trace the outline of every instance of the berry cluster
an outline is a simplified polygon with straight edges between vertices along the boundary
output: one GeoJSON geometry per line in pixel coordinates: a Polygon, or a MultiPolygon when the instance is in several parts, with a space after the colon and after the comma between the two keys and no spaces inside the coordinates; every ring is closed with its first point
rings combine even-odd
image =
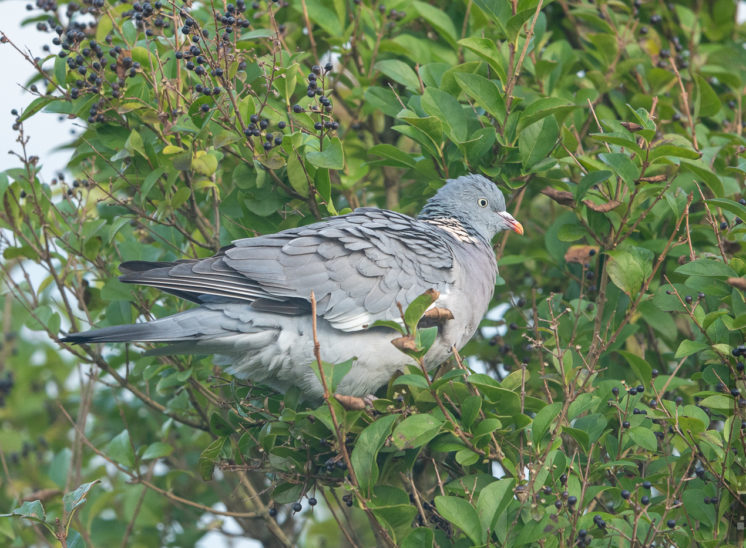
{"type": "MultiPolygon", "coordinates": [[[[279,133],[276,135],[268,131],[270,123],[268,119],[264,118],[260,118],[257,114],[250,115],[250,123],[244,131],[245,135],[250,141],[252,137],[264,137],[263,148],[267,151],[271,150],[274,146],[278,146],[282,144],[283,140],[283,134],[279,133]]],[[[286,126],[286,122],[281,121],[277,123],[278,130],[283,130],[286,126]]]]}
{"type": "MultiPolygon", "coordinates": [[[[332,105],[331,100],[325,90],[326,78],[329,73],[333,71],[333,64],[329,62],[323,68],[318,65],[313,65],[310,72],[307,76],[307,84],[306,95],[310,98],[317,98],[318,102],[310,105],[309,110],[313,113],[319,115],[320,119],[314,123],[314,130],[320,132],[321,135],[331,131],[335,131],[339,129],[339,123],[333,120],[329,115],[332,111],[332,105]]],[[[306,109],[299,104],[294,104],[292,108],[293,112],[297,114],[303,113],[306,109]]]]}
{"type": "Polygon", "coordinates": [[[14,387],[14,377],[12,371],[7,371],[4,378],[0,378],[0,408],[5,406],[5,399],[14,387]]]}

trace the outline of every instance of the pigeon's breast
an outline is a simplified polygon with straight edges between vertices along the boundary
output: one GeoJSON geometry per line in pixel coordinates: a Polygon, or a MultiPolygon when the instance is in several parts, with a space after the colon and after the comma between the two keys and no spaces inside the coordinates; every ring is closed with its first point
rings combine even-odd
{"type": "Polygon", "coordinates": [[[473,336],[489,307],[494,291],[497,272],[495,257],[492,248],[480,242],[472,245],[463,245],[455,249],[455,281],[450,289],[442,294],[436,306],[449,309],[455,318],[447,322],[443,328],[442,337],[444,343],[456,346],[459,350],[473,336]]]}

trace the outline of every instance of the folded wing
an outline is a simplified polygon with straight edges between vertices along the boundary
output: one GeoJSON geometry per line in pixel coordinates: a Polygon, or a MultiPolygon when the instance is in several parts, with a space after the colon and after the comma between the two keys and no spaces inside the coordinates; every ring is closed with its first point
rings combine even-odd
{"type": "Polygon", "coordinates": [[[453,252],[445,237],[437,228],[398,213],[372,208],[361,208],[350,214],[276,234],[238,240],[212,257],[200,260],[188,260],[171,263],[129,262],[122,265],[121,281],[153,286],[197,303],[246,302],[258,311],[295,315],[309,313],[311,292],[315,294],[318,315],[330,322],[333,327],[345,331],[360,331],[379,319],[397,320],[399,316],[397,302],[404,306],[430,287],[444,293],[453,282],[453,252]]]}

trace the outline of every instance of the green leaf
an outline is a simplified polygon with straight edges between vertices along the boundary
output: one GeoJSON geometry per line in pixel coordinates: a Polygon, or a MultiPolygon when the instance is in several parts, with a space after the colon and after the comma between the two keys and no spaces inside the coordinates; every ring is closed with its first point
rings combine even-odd
{"type": "Polygon", "coordinates": [[[38,500],[24,502],[21,506],[14,509],[9,513],[5,514],[0,514],[0,517],[21,517],[39,522],[44,523],[46,519],[46,514],[42,503],[38,500]]]}
{"type": "Polygon", "coordinates": [[[707,81],[699,74],[694,75],[695,84],[693,101],[694,103],[694,111],[693,118],[696,119],[700,117],[708,117],[715,116],[720,110],[722,105],[716,93],[707,81]]]}
{"type": "Polygon", "coordinates": [[[191,165],[192,169],[205,176],[212,176],[217,171],[218,165],[218,158],[214,155],[205,151],[197,151],[192,159],[191,165]]]}
{"type": "Polygon", "coordinates": [[[288,155],[287,168],[287,173],[290,183],[294,190],[302,196],[307,196],[309,189],[308,178],[304,169],[298,157],[298,154],[293,151],[288,155]]]}
{"type": "Polygon", "coordinates": [[[324,149],[321,151],[313,151],[306,153],[306,159],[313,165],[319,168],[323,168],[339,170],[344,168],[344,155],[341,140],[337,137],[333,137],[332,139],[324,138],[324,149]]]}
{"type": "Polygon", "coordinates": [[[703,407],[729,411],[733,412],[735,408],[736,400],[732,397],[719,394],[717,395],[713,395],[706,397],[699,402],[699,405],[703,407]]]}
{"type": "Polygon", "coordinates": [[[494,532],[497,521],[502,514],[513,499],[513,489],[516,482],[510,478],[505,478],[493,482],[489,484],[480,491],[477,503],[477,510],[482,530],[485,532],[494,532]]]}
{"type": "Polygon", "coordinates": [[[715,199],[711,199],[706,201],[709,205],[718,207],[730,212],[739,217],[743,220],[746,220],[746,206],[740,204],[732,200],[726,199],[721,199],[717,198],[715,199]]]}
{"type": "Polygon", "coordinates": [[[501,124],[506,116],[506,110],[501,91],[496,83],[480,75],[471,73],[459,72],[455,72],[454,76],[457,82],[464,92],[497,121],[501,124]]]}
{"type": "MultiPolygon", "coordinates": [[[[67,66],[66,59],[61,57],[57,56],[54,63],[54,73],[56,82],[60,85],[64,86],[66,82],[66,74],[67,66]]],[[[99,24],[104,21],[103,17],[99,22],[99,24]]]]}
{"type": "Polygon", "coordinates": [[[433,548],[434,535],[431,529],[424,527],[419,527],[413,529],[403,540],[399,548],[433,548]]]}
{"type": "MultiPolygon", "coordinates": [[[[339,364],[335,364],[322,361],[323,372],[326,382],[331,393],[335,393],[336,389],[338,385],[344,377],[350,370],[355,359],[351,359],[339,364]]],[[[319,369],[318,364],[314,359],[310,365],[320,382],[322,382],[321,372],[319,369]]]]}
{"type": "Polygon", "coordinates": [[[590,442],[596,442],[601,436],[608,423],[607,418],[598,413],[592,413],[574,420],[573,427],[577,430],[579,430],[587,434],[588,440],[590,442]]]}
{"type": "Polygon", "coordinates": [[[390,144],[380,144],[372,147],[368,150],[368,154],[376,155],[391,160],[385,164],[399,167],[413,167],[417,164],[410,154],[390,144]]]}
{"type": "Polygon", "coordinates": [[[203,480],[208,481],[212,479],[215,463],[219,461],[220,456],[227,439],[227,437],[219,437],[214,440],[202,451],[198,460],[198,470],[203,480]]]}
{"type": "Polygon", "coordinates": [[[702,342],[685,339],[686,340],[682,340],[677,349],[674,357],[677,359],[684,358],[709,348],[709,345],[702,342]]]}
{"type": "Polygon", "coordinates": [[[494,41],[486,38],[469,37],[464,39],[459,40],[458,44],[471,51],[481,58],[486,61],[495,72],[503,83],[507,81],[506,68],[506,61],[496,47],[494,41]]]}
{"type": "Polygon", "coordinates": [[[640,175],[640,170],[632,161],[628,155],[623,153],[599,153],[599,159],[605,164],[612,168],[613,171],[631,188],[640,175]]]}
{"type": "Polygon", "coordinates": [[[379,71],[392,80],[403,85],[412,92],[419,92],[420,86],[419,78],[410,65],[402,61],[393,59],[378,61],[375,65],[375,69],[379,71]]]}
{"type": "Polygon", "coordinates": [[[657,439],[650,428],[643,426],[632,427],[628,432],[628,434],[634,443],[650,451],[657,451],[657,439]]]}
{"type": "Polygon", "coordinates": [[[378,419],[364,429],[358,437],[350,456],[351,464],[362,491],[369,496],[371,490],[377,481],[379,472],[376,460],[379,452],[390,433],[393,425],[397,418],[397,415],[387,415],[378,419]]]}
{"type": "Polygon", "coordinates": [[[432,25],[437,32],[438,38],[444,38],[451,46],[455,46],[458,34],[452,18],[440,9],[428,3],[415,0],[412,5],[420,16],[432,25]]]}
{"type": "Polygon", "coordinates": [[[436,436],[440,432],[445,420],[435,418],[434,416],[427,414],[418,414],[408,417],[397,426],[392,436],[393,442],[396,447],[400,449],[409,449],[421,447],[426,444],[436,436]]]}
{"type": "Polygon", "coordinates": [[[336,390],[339,385],[344,378],[350,371],[354,363],[355,359],[351,359],[344,362],[336,364],[332,367],[331,385],[330,389],[332,392],[336,392],[336,390]]]}
{"type": "Polygon", "coordinates": [[[413,386],[418,388],[427,389],[429,385],[425,377],[421,374],[406,374],[398,377],[393,381],[393,386],[402,385],[409,386],[413,386]]]}
{"type": "Polygon", "coordinates": [[[132,130],[129,135],[124,145],[124,149],[128,151],[130,156],[134,156],[135,151],[143,157],[147,157],[146,155],[142,138],[136,130],[132,130]]]}
{"type": "Polygon", "coordinates": [[[255,29],[241,34],[240,39],[243,40],[255,40],[259,38],[273,38],[276,34],[275,30],[268,29],[255,29]]]}
{"type": "Polygon", "coordinates": [[[404,312],[404,320],[410,332],[415,332],[417,324],[427,309],[434,303],[437,298],[435,292],[427,291],[426,292],[418,296],[409,304],[404,312]]]}
{"type": "Polygon", "coordinates": [[[729,266],[720,260],[703,258],[689,262],[677,268],[675,271],[678,274],[690,276],[721,277],[737,277],[738,273],[729,266]]]}
{"type": "Polygon", "coordinates": [[[59,100],[56,96],[42,96],[35,99],[26,107],[18,118],[18,121],[22,122],[29,118],[49,104],[51,102],[59,100]]]}
{"type": "Polygon", "coordinates": [[[618,353],[624,357],[630,366],[638,380],[640,381],[643,386],[649,386],[652,376],[652,368],[649,363],[639,356],[630,352],[623,350],[618,350],[618,353]]]}
{"type": "Polygon", "coordinates": [[[113,460],[127,467],[133,467],[135,462],[134,455],[128,430],[123,430],[108,443],[104,448],[104,453],[113,460]]]}
{"type": "Polygon", "coordinates": [[[427,88],[421,99],[422,108],[426,113],[439,119],[448,130],[448,134],[453,141],[459,144],[463,143],[468,140],[467,114],[463,106],[459,103],[455,97],[437,88],[427,88]]]}
{"type": "Polygon", "coordinates": [[[461,405],[461,419],[462,423],[467,429],[471,427],[478,415],[482,405],[483,400],[482,397],[475,395],[471,395],[464,399],[463,403],[461,405]]]}
{"type": "Polygon", "coordinates": [[[687,518],[701,522],[708,528],[711,528],[715,521],[715,505],[707,504],[703,504],[704,499],[707,495],[703,489],[687,488],[682,495],[681,499],[687,518]]]}
{"type": "Polygon", "coordinates": [[[474,4],[479,7],[493,24],[495,24],[503,33],[507,35],[507,32],[505,26],[505,22],[509,20],[512,14],[511,5],[509,2],[502,0],[475,0],[474,4]]]}
{"type": "Polygon", "coordinates": [[[554,114],[561,114],[568,113],[578,107],[565,99],[554,97],[548,98],[542,98],[532,102],[521,114],[517,127],[518,131],[529,126],[542,119],[554,114]]]}
{"type": "Polygon", "coordinates": [[[681,160],[680,164],[683,169],[692,173],[697,177],[703,180],[704,182],[717,197],[722,197],[725,193],[721,179],[712,169],[712,168],[701,161],[695,161],[681,160]]]}
{"type": "Polygon", "coordinates": [[[173,447],[167,443],[161,442],[154,442],[146,448],[142,455],[143,460],[155,459],[170,456],[173,452],[173,447]]]}
{"type": "Polygon", "coordinates": [[[524,170],[529,171],[535,166],[548,157],[558,142],[559,132],[559,127],[554,117],[547,117],[527,127],[520,132],[519,141],[519,151],[524,170]]]}
{"type": "Polygon", "coordinates": [[[73,518],[72,513],[86,502],[86,497],[91,488],[101,481],[99,480],[94,480],[94,481],[82,484],[77,488],[74,491],[66,493],[63,497],[63,506],[66,514],[68,514],[68,526],[71,519],[73,518]]]}
{"type": "Polygon", "coordinates": [[[538,446],[546,433],[547,433],[553,420],[557,418],[558,413],[562,406],[560,402],[556,402],[546,406],[537,413],[533,421],[531,432],[531,438],[533,443],[538,446]]]}
{"type": "Polygon", "coordinates": [[[574,189],[574,195],[576,203],[580,203],[580,202],[590,188],[607,180],[613,174],[607,170],[591,171],[582,178],[579,184],[574,189]]]}
{"type": "Polygon", "coordinates": [[[640,290],[645,280],[649,277],[652,272],[652,267],[653,253],[644,248],[630,246],[624,249],[613,250],[607,252],[611,259],[607,264],[608,273],[614,284],[631,297],[635,297],[640,290]]]}
{"type": "Polygon", "coordinates": [[[425,352],[431,348],[438,334],[439,327],[435,326],[417,329],[415,339],[417,348],[425,352]]]}
{"type": "Polygon", "coordinates": [[[435,499],[435,505],[440,515],[454,525],[463,531],[475,545],[480,545],[484,543],[484,539],[486,532],[482,527],[479,516],[474,507],[466,500],[460,497],[454,496],[437,496],[435,499]]]}

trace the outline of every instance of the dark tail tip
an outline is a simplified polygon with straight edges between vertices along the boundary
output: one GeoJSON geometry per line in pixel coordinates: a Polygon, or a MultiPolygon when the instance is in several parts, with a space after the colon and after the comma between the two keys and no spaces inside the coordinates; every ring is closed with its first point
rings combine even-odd
{"type": "Polygon", "coordinates": [[[58,339],[58,341],[62,343],[79,344],[83,344],[91,342],[92,338],[86,335],[86,333],[71,333],[64,337],[58,339]]]}

